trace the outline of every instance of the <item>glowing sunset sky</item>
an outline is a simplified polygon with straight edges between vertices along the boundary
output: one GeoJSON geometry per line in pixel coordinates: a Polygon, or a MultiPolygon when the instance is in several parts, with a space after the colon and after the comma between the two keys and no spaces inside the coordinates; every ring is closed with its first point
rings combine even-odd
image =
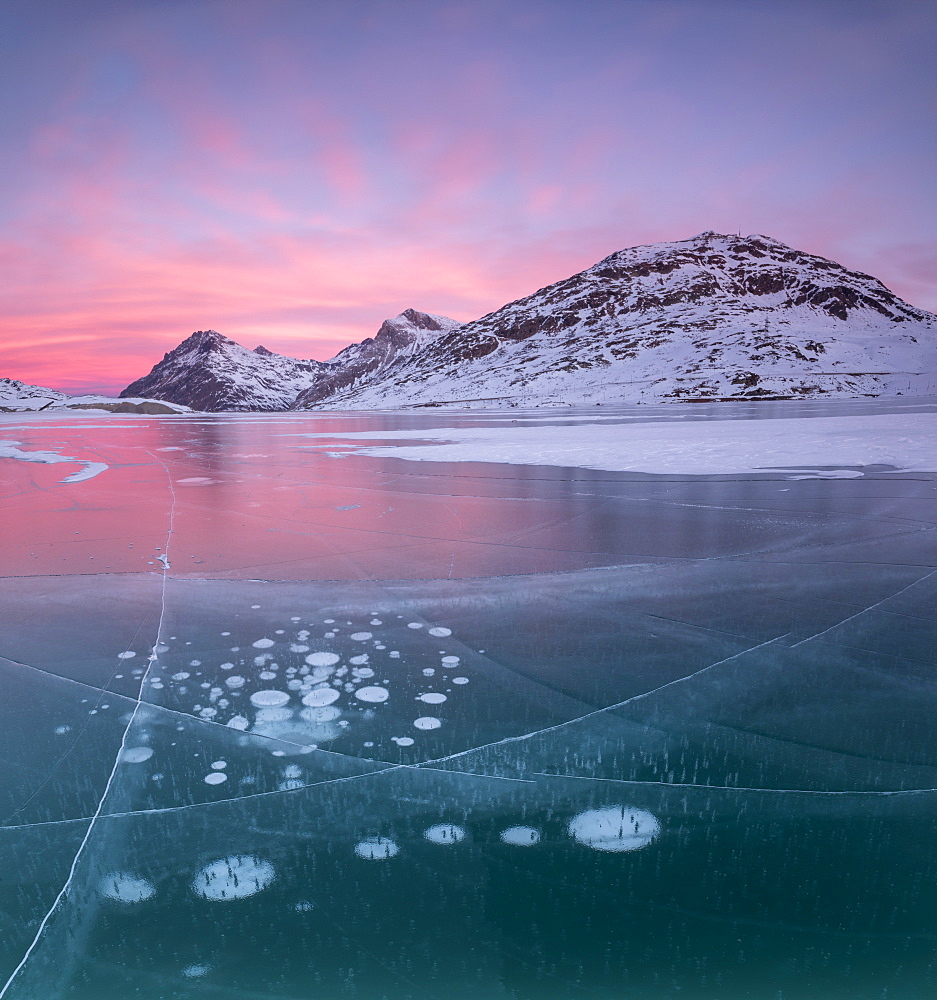
{"type": "Polygon", "coordinates": [[[937,5],[927,0],[749,0],[529,0],[455,2],[272,0],[5,0],[0,6],[0,261],[0,374],[71,391],[118,391],[195,329],[214,328],[248,346],[323,360],[408,306],[468,321],[627,246],[689,237],[703,230],[759,232],[872,273],[914,304],[937,310],[937,82],[937,5]]]}

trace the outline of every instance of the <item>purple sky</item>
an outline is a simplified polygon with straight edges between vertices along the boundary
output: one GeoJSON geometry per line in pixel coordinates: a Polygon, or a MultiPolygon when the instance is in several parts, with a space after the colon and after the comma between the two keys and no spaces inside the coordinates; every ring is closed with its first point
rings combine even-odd
{"type": "Polygon", "coordinates": [[[702,230],[759,232],[874,274],[914,304],[937,310],[937,72],[937,5],[929,0],[672,0],[450,2],[269,0],[6,0],[0,6],[0,253],[4,277],[0,315],[0,374],[68,389],[119,390],[195,329],[214,328],[250,347],[257,344],[298,356],[325,358],[408,306],[469,320],[629,245],[686,238],[702,230]]]}

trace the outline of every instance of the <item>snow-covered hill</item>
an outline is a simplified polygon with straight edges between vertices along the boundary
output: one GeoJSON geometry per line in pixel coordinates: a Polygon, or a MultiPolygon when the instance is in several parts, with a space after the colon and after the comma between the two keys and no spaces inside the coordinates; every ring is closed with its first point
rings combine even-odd
{"type": "Polygon", "coordinates": [[[287,409],[301,391],[329,369],[329,364],[310,360],[298,360],[271,352],[262,346],[249,351],[216,331],[196,331],[170,352],[145,376],[135,381],[122,392],[121,396],[143,396],[184,404],[198,410],[254,410],[273,411],[287,409]]]}
{"type": "Polygon", "coordinates": [[[14,412],[44,409],[68,399],[67,394],[50,388],[32,385],[13,379],[2,377],[0,381],[0,412],[14,412]]]}
{"type": "Polygon", "coordinates": [[[365,409],[405,406],[524,406],[702,399],[801,397],[824,394],[845,396],[937,393],[937,317],[903,302],[876,279],[759,235],[744,237],[706,232],[688,240],[617,251],[592,267],[441,336],[397,362],[347,386],[333,381],[302,393],[297,406],[365,409]]]}
{"type": "Polygon", "coordinates": [[[188,407],[145,398],[117,398],[98,395],[70,396],[63,392],[49,388],[31,385],[10,378],[0,378],[0,412],[59,412],[64,409],[108,410],[112,412],[153,414],[188,412],[188,407]]]}

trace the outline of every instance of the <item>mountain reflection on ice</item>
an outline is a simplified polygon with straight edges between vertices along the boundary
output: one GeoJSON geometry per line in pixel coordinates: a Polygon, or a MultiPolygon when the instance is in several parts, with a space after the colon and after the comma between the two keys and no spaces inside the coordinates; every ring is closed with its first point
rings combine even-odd
{"type": "Polygon", "coordinates": [[[937,842],[930,836],[937,800],[934,664],[937,575],[933,535],[937,475],[864,472],[851,479],[794,479],[785,474],[703,479],[487,465],[439,465],[351,455],[339,463],[289,444],[301,430],[360,431],[425,420],[414,415],[143,419],[83,427],[47,421],[15,429],[24,449],[65,453],[110,466],[93,480],[69,484],[43,463],[6,462],[4,578],[0,580],[2,717],[0,952],[2,995],[10,1000],[348,997],[352,1000],[605,998],[918,1000],[935,992],[937,842]]]}

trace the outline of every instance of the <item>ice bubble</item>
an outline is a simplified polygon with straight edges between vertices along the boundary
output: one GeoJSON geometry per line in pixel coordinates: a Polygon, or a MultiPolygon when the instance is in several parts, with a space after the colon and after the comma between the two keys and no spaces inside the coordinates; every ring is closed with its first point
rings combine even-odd
{"type": "Polygon", "coordinates": [[[122,760],[127,763],[140,763],[150,759],[153,755],[153,748],[146,746],[125,748],[121,755],[122,760]]]}
{"type": "Polygon", "coordinates": [[[418,630],[416,629],[421,629],[424,627],[422,623],[416,622],[408,623],[408,628],[418,630]]]}
{"type": "Polygon", "coordinates": [[[155,893],[155,889],[149,881],[123,872],[113,872],[101,879],[99,886],[101,893],[108,898],[127,903],[135,903],[144,901],[151,898],[155,893]]]}
{"type": "Polygon", "coordinates": [[[216,709],[211,707],[207,707],[200,710],[199,714],[201,718],[206,719],[210,719],[214,718],[217,713],[216,709]]]}
{"type": "Polygon", "coordinates": [[[298,779],[289,779],[279,782],[276,789],[279,791],[289,791],[298,789],[304,787],[303,781],[298,779]]]}
{"type": "Polygon", "coordinates": [[[374,670],[369,667],[361,667],[354,670],[353,673],[356,678],[363,679],[367,679],[374,676],[374,670]]]}
{"type": "Polygon", "coordinates": [[[418,700],[425,703],[432,704],[439,704],[444,702],[448,699],[445,694],[434,692],[428,692],[419,696],[418,700]]]}
{"type": "Polygon", "coordinates": [[[151,683],[151,687],[155,690],[162,690],[164,687],[163,683],[159,680],[153,680],[151,683]]]}
{"type": "Polygon", "coordinates": [[[457,676],[452,679],[452,683],[459,685],[463,685],[469,683],[469,678],[462,676],[457,676]]]}
{"type": "Polygon", "coordinates": [[[225,685],[231,689],[241,688],[245,682],[245,678],[239,675],[232,675],[225,678],[225,685]]]}
{"type": "Polygon", "coordinates": [[[597,850],[608,852],[626,852],[643,848],[652,842],[660,833],[660,824],[656,817],[649,812],[632,806],[619,805],[581,812],[569,822],[568,833],[579,843],[597,850]]]}
{"type": "Polygon", "coordinates": [[[308,652],[310,646],[303,644],[299,643],[291,644],[289,648],[291,652],[298,653],[303,653],[308,652]]]}
{"type": "Polygon", "coordinates": [[[507,828],[501,832],[500,838],[503,843],[515,846],[527,847],[536,845],[540,840],[540,834],[538,830],[532,827],[520,825],[507,828]]]}
{"type": "Polygon", "coordinates": [[[171,679],[173,680],[180,681],[185,680],[190,678],[191,674],[185,671],[181,671],[172,675],[171,679]]]}
{"type": "Polygon", "coordinates": [[[380,860],[392,858],[398,854],[399,848],[393,840],[383,837],[373,837],[364,839],[356,844],[354,850],[358,857],[369,860],[380,860]]]}
{"type": "Polygon", "coordinates": [[[271,680],[276,679],[277,673],[273,671],[267,670],[263,670],[258,675],[259,679],[264,680],[271,680]]]}
{"type": "Polygon", "coordinates": [[[310,707],[320,707],[330,705],[340,697],[340,692],[333,688],[327,687],[321,687],[313,690],[303,697],[302,701],[305,706],[310,707]]]}
{"type": "Polygon", "coordinates": [[[352,633],[350,636],[351,639],[357,641],[364,641],[368,640],[372,638],[372,633],[365,631],[352,633]]]}
{"type": "Polygon", "coordinates": [[[349,661],[352,665],[359,666],[367,663],[369,659],[369,654],[361,654],[350,658],[349,661]]]}
{"type": "Polygon", "coordinates": [[[254,648],[264,649],[275,645],[275,641],[271,639],[265,637],[260,639],[259,639],[252,643],[254,648]]]}
{"type": "Polygon", "coordinates": [[[430,676],[434,676],[435,672],[435,668],[424,668],[422,671],[423,675],[428,677],[430,676]]]}
{"type": "Polygon", "coordinates": [[[394,742],[399,746],[410,746],[414,744],[414,740],[410,737],[392,737],[393,742],[394,742]]]}
{"type": "Polygon", "coordinates": [[[443,845],[449,845],[458,843],[464,840],[466,836],[466,832],[464,828],[460,826],[451,824],[438,824],[431,827],[424,831],[423,837],[432,843],[443,845]]]}
{"type": "Polygon", "coordinates": [[[388,655],[392,658],[398,658],[401,656],[400,655],[399,651],[395,650],[391,650],[388,655]]]}
{"type": "Polygon", "coordinates": [[[61,725],[56,727],[54,731],[55,735],[64,735],[71,731],[71,727],[67,725],[61,725]]]}
{"type": "Polygon", "coordinates": [[[272,706],[258,709],[255,718],[255,723],[283,722],[292,718],[293,712],[289,707],[281,706],[272,706]]]}
{"type": "Polygon", "coordinates": [[[302,778],[302,770],[297,764],[289,764],[284,767],[283,774],[285,778],[291,779],[302,778]]]}
{"type": "Polygon", "coordinates": [[[249,897],[263,890],[273,881],[275,874],[273,866],[270,862],[250,855],[233,855],[212,862],[199,871],[191,885],[193,892],[202,898],[213,901],[224,901],[249,897]]]}
{"type": "Polygon", "coordinates": [[[251,609],[259,609],[261,606],[258,604],[253,604],[255,605],[251,605],[251,609]]]}
{"type": "Polygon", "coordinates": [[[421,717],[413,721],[414,727],[420,730],[433,730],[439,728],[442,723],[438,718],[432,717],[421,717]]]}
{"type": "Polygon", "coordinates": [[[452,635],[451,629],[443,627],[433,627],[428,630],[429,634],[435,637],[446,637],[452,635]]]}
{"type": "Polygon", "coordinates": [[[137,654],[133,651],[127,650],[117,654],[118,658],[123,660],[128,659],[134,658],[137,654]]]}
{"type": "Polygon", "coordinates": [[[227,724],[228,727],[234,729],[242,731],[246,730],[250,724],[248,719],[241,715],[235,715],[227,724]]]}
{"type": "Polygon", "coordinates": [[[334,721],[341,716],[341,709],[333,705],[316,707],[309,707],[301,709],[299,714],[305,720],[315,724],[334,721]]]}
{"type": "Polygon", "coordinates": [[[203,780],[206,784],[213,785],[221,784],[227,780],[227,775],[220,771],[213,771],[205,776],[203,780]]]}
{"type": "Polygon", "coordinates": [[[290,695],[286,692],[270,689],[264,689],[253,693],[250,697],[251,704],[258,708],[282,706],[288,703],[290,699],[290,695]]]}
{"type": "Polygon", "coordinates": [[[220,760],[212,762],[211,767],[216,770],[224,770],[227,766],[227,762],[223,760],[220,760]]]}
{"type": "Polygon", "coordinates": [[[309,654],[305,658],[305,662],[311,666],[316,667],[326,667],[331,666],[339,662],[340,658],[337,654],[329,652],[321,651],[309,654]]]}
{"type": "Polygon", "coordinates": [[[220,664],[220,669],[225,670],[229,670],[233,669],[234,665],[232,662],[225,662],[220,664]]]}
{"type": "Polygon", "coordinates": [[[369,624],[373,626],[378,626],[384,623],[381,619],[373,618],[374,619],[370,620],[369,624]]]}
{"type": "Polygon", "coordinates": [[[381,703],[386,701],[390,695],[386,688],[378,686],[367,686],[359,689],[355,692],[355,697],[362,701],[373,703],[381,703]]]}
{"type": "Polygon", "coordinates": [[[443,656],[441,661],[443,665],[448,666],[454,666],[459,664],[460,660],[459,656],[451,655],[443,656]]]}
{"type": "Polygon", "coordinates": [[[211,966],[194,964],[188,966],[182,970],[182,975],[192,979],[205,977],[211,970],[211,966]]]}

